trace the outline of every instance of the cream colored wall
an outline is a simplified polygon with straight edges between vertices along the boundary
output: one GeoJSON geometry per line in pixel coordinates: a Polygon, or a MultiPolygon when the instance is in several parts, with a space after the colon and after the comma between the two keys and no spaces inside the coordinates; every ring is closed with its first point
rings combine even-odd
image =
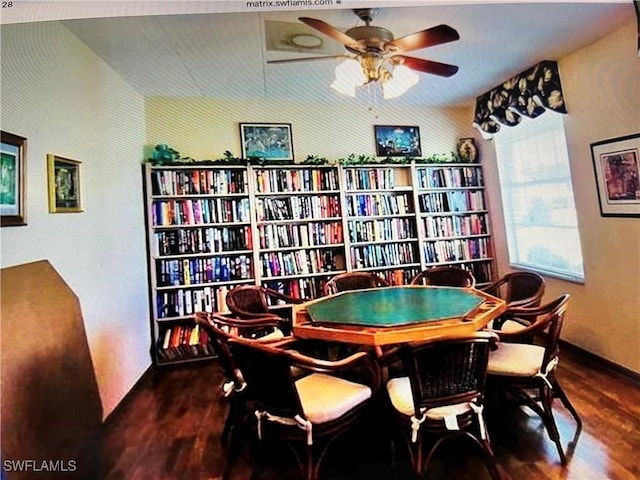
{"type": "MultiPolygon", "coordinates": [[[[144,131],[143,99],[59,22],[2,25],[1,86],[1,129],[28,138],[26,167],[27,179],[26,198],[27,226],[1,228],[2,268],[47,258],[79,297],[105,415],[109,414],[150,364],[147,283],[140,163],[143,155],[144,131]],[[84,213],[49,214],[47,204],[47,152],[81,161],[81,189],[84,213]]],[[[25,332],[25,335],[46,335],[48,332],[25,332]]]]}
{"type": "MultiPolygon", "coordinates": [[[[584,285],[548,278],[546,300],[568,291],[572,296],[572,306],[562,336],[567,341],[635,372],[640,372],[640,219],[607,217],[600,216],[590,145],[593,142],[640,132],[640,60],[637,53],[637,36],[635,22],[631,23],[603,39],[559,60],[559,68],[568,111],[565,124],[578,219],[581,234],[585,273],[584,285]]],[[[494,230],[494,238],[500,271],[504,273],[509,270],[493,143],[480,141],[485,153],[494,230]]]]}
{"type": "Polygon", "coordinates": [[[375,115],[365,106],[355,106],[346,99],[342,104],[332,105],[306,104],[298,98],[287,103],[270,101],[250,102],[198,99],[185,100],[181,99],[151,98],[146,100],[147,136],[148,153],[155,144],[167,144],[177,150],[183,156],[189,156],[197,160],[222,158],[225,149],[241,157],[239,122],[261,123],[266,122],[291,123],[295,161],[302,161],[309,155],[323,156],[330,160],[335,160],[353,153],[375,155],[375,147],[373,125],[414,125],[420,127],[423,156],[438,153],[448,153],[455,149],[458,137],[473,135],[473,130],[470,125],[471,109],[463,108],[439,109],[388,107],[379,104],[375,115]]]}

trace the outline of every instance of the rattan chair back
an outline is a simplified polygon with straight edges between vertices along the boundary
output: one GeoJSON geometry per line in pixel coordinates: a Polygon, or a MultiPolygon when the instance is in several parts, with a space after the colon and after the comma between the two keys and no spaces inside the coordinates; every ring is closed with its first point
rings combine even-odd
{"type": "Polygon", "coordinates": [[[324,285],[324,294],[329,295],[345,291],[359,290],[371,288],[383,287],[387,287],[388,283],[385,279],[374,273],[370,272],[365,272],[356,271],[352,272],[346,272],[333,277],[324,285]]]}
{"type": "Polygon", "coordinates": [[[435,266],[422,271],[411,280],[411,285],[432,285],[439,286],[462,287],[475,287],[476,281],[474,276],[469,270],[454,266],[435,266]]]}

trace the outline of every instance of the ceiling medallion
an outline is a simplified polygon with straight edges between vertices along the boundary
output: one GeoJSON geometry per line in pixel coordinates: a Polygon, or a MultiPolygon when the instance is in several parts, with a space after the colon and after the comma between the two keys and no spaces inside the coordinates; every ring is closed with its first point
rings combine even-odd
{"type": "Polygon", "coordinates": [[[290,37],[289,41],[291,45],[301,48],[310,49],[317,48],[321,46],[323,42],[321,38],[317,36],[309,34],[297,34],[290,37]]]}

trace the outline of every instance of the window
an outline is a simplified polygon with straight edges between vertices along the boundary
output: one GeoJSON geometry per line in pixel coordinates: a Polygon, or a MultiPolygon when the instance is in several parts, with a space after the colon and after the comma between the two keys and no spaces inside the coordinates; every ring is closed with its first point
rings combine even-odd
{"type": "Polygon", "coordinates": [[[583,262],[562,116],[550,111],[533,120],[524,118],[517,127],[503,129],[494,137],[498,164],[510,261],[512,265],[579,282],[584,280],[583,262]]]}

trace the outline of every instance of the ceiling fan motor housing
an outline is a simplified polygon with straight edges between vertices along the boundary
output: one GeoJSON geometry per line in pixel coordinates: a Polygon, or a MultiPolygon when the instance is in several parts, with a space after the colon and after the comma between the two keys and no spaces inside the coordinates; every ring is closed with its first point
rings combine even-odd
{"type": "MultiPolygon", "coordinates": [[[[356,40],[360,43],[365,46],[367,51],[383,53],[385,44],[386,44],[394,39],[393,33],[384,28],[375,26],[356,26],[344,32],[350,37],[356,40]]],[[[347,46],[346,48],[353,53],[359,53],[352,49],[347,46]]]]}

